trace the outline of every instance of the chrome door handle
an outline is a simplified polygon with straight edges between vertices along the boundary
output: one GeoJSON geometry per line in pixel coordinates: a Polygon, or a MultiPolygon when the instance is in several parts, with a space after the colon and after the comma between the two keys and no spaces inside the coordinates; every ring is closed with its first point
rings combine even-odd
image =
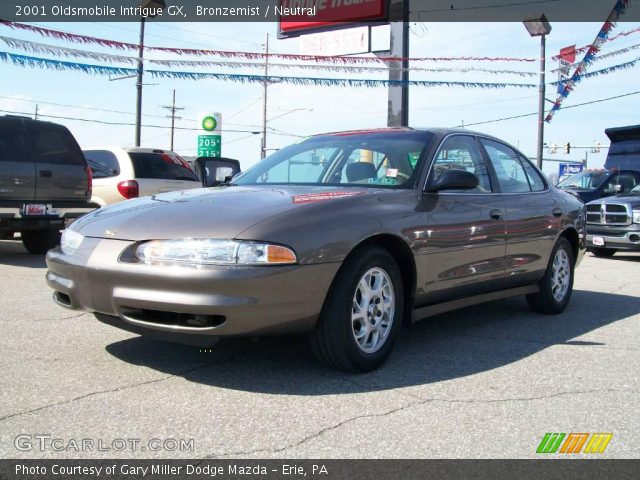
{"type": "Polygon", "coordinates": [[[496,209],[492,209],[489,214],[492,219],[498,220],[502,219],[503,215],[503,214],[502,210],[496,209]]]}

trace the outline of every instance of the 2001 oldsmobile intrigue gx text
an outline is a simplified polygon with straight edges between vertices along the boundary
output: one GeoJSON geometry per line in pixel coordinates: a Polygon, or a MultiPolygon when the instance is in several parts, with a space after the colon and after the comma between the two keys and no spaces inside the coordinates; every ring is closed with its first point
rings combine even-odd
{"type": "Polygon", "coordinates": [[[523,294],[534,311],[552,314],[563,312],[571,296],[574,272],[585,251],[585,205],[571,194],[555,189],[523,155],[500,140],[468,131],[397,128],[318,135],[279,151],[223,186],[146,197],[103,208],[77,220],[64,232],[61,247],[47,253],[48,279],[56,302],[68,308],[93,312],[99,320],[132,332],[172,341],[201,345],[212,344],[218,336],[259,335],[309,332],[314,354],[331,366],[353,372],[376,369],[390,353],[401,324],[474,303],[523,294]]]}

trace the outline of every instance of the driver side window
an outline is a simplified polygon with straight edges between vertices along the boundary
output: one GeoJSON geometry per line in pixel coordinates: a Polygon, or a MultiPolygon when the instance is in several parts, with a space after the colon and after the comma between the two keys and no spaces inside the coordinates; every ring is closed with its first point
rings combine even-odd
{"type": "Polygon", "coordinates": [[[491,180],[485,163],[478,147],[475,141],[472,137],[464,135],[455,135],[446,139],[443,143],[433,163],[431,176],[433,181],[436,181],[443,172],[454,169],[467,171],[472,173],[478,177],[479,181],[479,185],[475,189],[469,190],[465,190],[465,193],[488,193],[492,192],[491,180]]]}

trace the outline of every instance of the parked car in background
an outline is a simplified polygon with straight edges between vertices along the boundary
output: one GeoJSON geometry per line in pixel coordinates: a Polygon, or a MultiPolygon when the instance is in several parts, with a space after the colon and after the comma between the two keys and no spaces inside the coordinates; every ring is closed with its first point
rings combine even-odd
{"type": "Polygon", "coordinates": [[[613,170],[599,169],[597,170],[588,170],[575,174],[559,183],[557,187],[568,192],[573,193],[586,203],[590,201],[613,196],[623,193],[631,191],[635,186],[640,184],[640,171],[624,170],[613,170]]]}
{"type": "Polygon", "coordinates": [[[315,355],[330,366],[349,371],[367,371],[378,367],[391,351],[402,324],[468,305],[524,294],[534,311],[550,314],[562,313],[570,300],[575,268],[585,252],[585,205],[570,194],[554,188],[523,154],[496,138],[465,130],[393,128],[319,135],[284,148],[219,187],[153,196],[103,208],[73,223],[63,236],[61,248],[49,251],[47,281],[58,304],[71,309],[89,311],[105,323],[137,333],[171,341],[209,345],[222,336],[309,333],[315,355]]]}
{"type": "Polygon", "coordinates": [[[594,201],[587,204],[587,247],[595,255],[601,257],[611,257],[618,251],[640,251],[640,184],[630,191],[624,194],[594,201]]]}
{"type": "Polygon", "coordinates": [[[18,231],[25,247],[31,254],[42,254],[59,244],[61,230],[67,222],[95,209],[89,202],[92,190],[92,176],[81,150],[73,136],[66,127],[53,123],[33,120],[26,117],[0,116],[0,238],[11,240],[18,231]]]}
{"type": "Polygon", "coordinates": [[[184,159],[174,152],[160,149],[141,148],[105,147],[84,150],[84,154],[93,172],[93,193],[92,202],[103,206],[138,197],[173,191],[193,189],[202,187],[201,181],[184,159]]]}
{"type": "Polygon", "coordinates": [[[585,171],[572,176],[559,183],[558,188],[566,190],[580,197],[585,203],[602,198],[627,193],[640,184],[640,125],[605,129],[605,132],[611,142],[603,169],[585,171]]]}

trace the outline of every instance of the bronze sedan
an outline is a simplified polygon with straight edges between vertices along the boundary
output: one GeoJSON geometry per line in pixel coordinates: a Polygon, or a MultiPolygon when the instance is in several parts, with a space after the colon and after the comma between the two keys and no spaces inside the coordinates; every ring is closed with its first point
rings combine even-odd
{"type": "Polygon", "coordinates": [[[495,138],[463,130],[397,128],[318,135],[281,150],[220,187],[156,195],[103,208],[79,219],[64,232],[60,247],[47,253],[47,279],[57,303],[70,309],[94,312],[99,320],[122,329],[162,339],[207,346],[222,336],[309,333],[314,353],[328,365],[351,372],[376,369],[390,353],[401,325],[442,312],[507,296],[525,295],[533,311],[560,314],[570,301],[575,268],[585,252],[585,209],[578,199],[549,185],[543,175],[518,150],[495,138]]]}

